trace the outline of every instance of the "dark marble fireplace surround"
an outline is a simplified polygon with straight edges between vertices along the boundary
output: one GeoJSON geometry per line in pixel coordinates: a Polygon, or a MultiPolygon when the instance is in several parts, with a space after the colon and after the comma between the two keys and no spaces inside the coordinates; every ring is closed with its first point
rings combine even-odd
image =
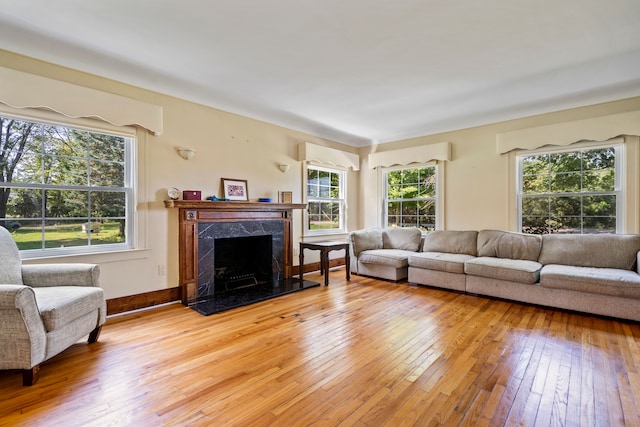
{"type": "MultiPolygon", "coordinates": [[[[198,274],[197,297],[199,301],[219,295],[226,291],[221,283],[216,283],[216,268],[220,268],[215,264],[217,240],[232,238],[238,239],[250,237],[265,236],[271,237],[272,246],[271,251],[271,281],[278,281],[284,278],[284,221],[245,221],[243,222],[209,223],[200,224],[198,231],[198,274]]],[[[251,251],[245,256],[252,257],[251,251]]]]}
{"type": "Polygon", "coordinates": [[[200,223],[198,230],[198,265],[197,298],[191,307],[202,314],[208,315],[229,309],[246,305],[288,293],[319,285],[320,283],[285,277],[284,251],[285,247],[285,221],[256,221],[200,223]],[[216,255],[216,249],[221,249],[234,252],[227,258],[244,257],[236,259],[235,265],[239,265],[241,270],[237,277],[232,275],[231,280],[220,278],[220,257],[216,255]],[[266,237],[271,242],[269,271],[265,277],[260,258],[264,258],[266,254],[256,252],[266,250],[256,237],[266,237]],[[235,241],[240,246],[234,250],[229,245],[235,241]],[[253,244],[258,248],[247,247],[253,244]]]}

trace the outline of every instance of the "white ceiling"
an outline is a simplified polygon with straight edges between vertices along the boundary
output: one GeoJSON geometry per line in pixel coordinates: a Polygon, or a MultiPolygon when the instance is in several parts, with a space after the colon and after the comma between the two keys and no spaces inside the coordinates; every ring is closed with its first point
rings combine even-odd
{"type": "Polygon", "coordinates": [[[640,0],[180,0],[0,0],[0,48],[356,146],[364,146],[640,95],[640,0]]]}

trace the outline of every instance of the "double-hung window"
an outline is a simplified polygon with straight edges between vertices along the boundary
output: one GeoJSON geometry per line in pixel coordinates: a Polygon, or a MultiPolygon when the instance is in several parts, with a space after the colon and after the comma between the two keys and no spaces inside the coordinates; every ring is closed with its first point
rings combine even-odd
{"type": "Polygon", "coordinates": [[[307,213],[307,234],[315,234],[341,233],[345,231],[345,196],[346,174],[344,170],[309,165],[307,168],[307,200],[308,204],[307,213]]]}
{"type": "Polygon", "coordinates": [[[133,206],[132,159],[134,136],[130,134],[107,133],[86,128],[25,120],[1,115],[0,120],[0,225],[10,230],[24,256],[82,253],[131,248],[133,206]]]}
{"type": "Polygon", "coordinates": [[[610,145],[586,146],[579,148],[523,153],[517,156],[517,192],[519,228],[522,232],[534,234],[559,233],[612,233],[621,232],[623,205],[622,176],[623,152],[621,143],[615,143],[610,145]]]}
{"type": "Polygon", "coordinates": [[[436,226],[437,200],[437,169],[435,164],[417,167],[389,169],[383,172],[384,192],[384,212],[383,221],[385,227],[417,227],[425,231],[434,230],[436,226]]]}

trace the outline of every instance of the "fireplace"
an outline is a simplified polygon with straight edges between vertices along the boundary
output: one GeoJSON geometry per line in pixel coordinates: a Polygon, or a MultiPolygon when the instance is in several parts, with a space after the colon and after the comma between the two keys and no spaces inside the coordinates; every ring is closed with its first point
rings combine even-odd
{"type": "Polygon", "coordinates": [[[214,293],[221,294],[249,287],[269,285],[272,280],[272,236],[258,236],[215,239],[214,244],[214,293]]]}
{"type": "Polygon", "coordinates": [[[293,277],[291,231],[291,218],[293,209],[305,209],[305,204],[245,202],[183,201],[165,201],[166,208],[179,208],[179,255],[180,290],[182,303],[206,315],[313,286],[319,286],[317,282],[303,281],[293,277]]]}

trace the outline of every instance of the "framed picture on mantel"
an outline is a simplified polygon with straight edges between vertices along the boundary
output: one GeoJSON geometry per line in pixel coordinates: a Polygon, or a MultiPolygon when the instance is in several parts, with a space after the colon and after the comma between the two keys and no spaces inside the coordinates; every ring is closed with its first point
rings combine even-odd
{"type": "Polygon", "coordinates": [[[247,180],[230,179],[226,178],[222,178],[223,196],[225,198],[232,201],[248,201],[248,187],[247,180]]]}
{"type": "Polygon", "coordinates": [[[278,193],[279,199],[279,203],[292,203],[292,192],[290,191],[279,191],[278,193]]]}

